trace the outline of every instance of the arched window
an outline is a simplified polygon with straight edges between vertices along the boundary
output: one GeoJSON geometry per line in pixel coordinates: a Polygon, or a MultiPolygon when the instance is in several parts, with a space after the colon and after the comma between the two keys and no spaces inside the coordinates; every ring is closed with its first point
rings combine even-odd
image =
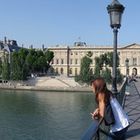
{"type": "Polygon", "coordinates": [[[62,67],[60,70],[61,75],[62,73],[63,75],[63,71],[64,71],[62,67]]]}
{"type": "Polygon", "coordinates": [[[57,67],[55,71],[56,73],[57,75],[58,73],[58,69],[57,67]]]}
{"type": "Polygon", "coordinates": [[[135,76],[137,75],[137,68],[133,68],[132,71],[132,75],[135,76]]]}
{"type": "Polygon", "coordinates": [[[72,68],[69,69],[69,74],[72,74],[72,68]]]}
{"type": "Polygon", "coordinates": [[[75,68],[75,77],[77,74],[77,68],[75,68]]]}

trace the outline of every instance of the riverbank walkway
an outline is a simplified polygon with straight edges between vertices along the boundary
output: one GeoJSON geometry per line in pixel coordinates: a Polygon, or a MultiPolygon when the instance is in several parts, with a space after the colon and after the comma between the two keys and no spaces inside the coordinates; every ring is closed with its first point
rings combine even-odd
{"type": "Polygon", "coordinates": [[[130,126],[127,132],[127,134],[126,139],[129,140],[140,140],[140,81],[138,78],[137,82],[131,82],[127,88],[127,90],[130,94],[131,95],[127,95],[125,98],[125,101],[124,108],[128,115],[130,120],[131,125],[130,126]]]}

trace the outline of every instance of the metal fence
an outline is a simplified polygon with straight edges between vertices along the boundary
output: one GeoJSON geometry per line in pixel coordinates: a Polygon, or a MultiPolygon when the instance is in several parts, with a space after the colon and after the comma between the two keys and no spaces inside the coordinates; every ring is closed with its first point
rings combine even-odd
{"type": "Polygon", "coordinates": [[[117,95],[116,96],[117,99],[122,106],[123,107],[124,107],[125,101],[125,94],[126,88],[128,81],[127,77],[123,82],[120,88],[120,90],[119,90],[117,95]]]}

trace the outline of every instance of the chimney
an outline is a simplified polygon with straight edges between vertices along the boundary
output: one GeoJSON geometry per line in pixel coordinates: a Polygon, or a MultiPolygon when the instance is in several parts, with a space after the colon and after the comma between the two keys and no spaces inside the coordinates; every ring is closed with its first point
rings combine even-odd
{"type": "Polygon", "coordinates": [[[7,44],[7,39],[8,38],[4,37],[4,44],[7,44]]]}
{"type": "Polygon", "coordinates": [[[45,46],[44,48],[44,44],[42,44],[42,50],[44,50],[45,46]]]}
{"type": "Polygon", "coordinates": [[[31,46],[28,48],[33,49],[33,45],[29,45],[31,46]]]}

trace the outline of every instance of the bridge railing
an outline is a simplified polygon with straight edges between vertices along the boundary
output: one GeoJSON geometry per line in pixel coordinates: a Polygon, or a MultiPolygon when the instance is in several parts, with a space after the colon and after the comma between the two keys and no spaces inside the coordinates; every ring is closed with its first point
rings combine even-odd
{"type": "Polygon", "coordinates": [[[125,96],[126,88],[128,81],[127,77],[123,82],[121,86],[120,85],[120,90],[119,90],[117,95],[116,96],[117,99],[122,106],[123,107],[124,107],[125,101],[125,96]]]}

